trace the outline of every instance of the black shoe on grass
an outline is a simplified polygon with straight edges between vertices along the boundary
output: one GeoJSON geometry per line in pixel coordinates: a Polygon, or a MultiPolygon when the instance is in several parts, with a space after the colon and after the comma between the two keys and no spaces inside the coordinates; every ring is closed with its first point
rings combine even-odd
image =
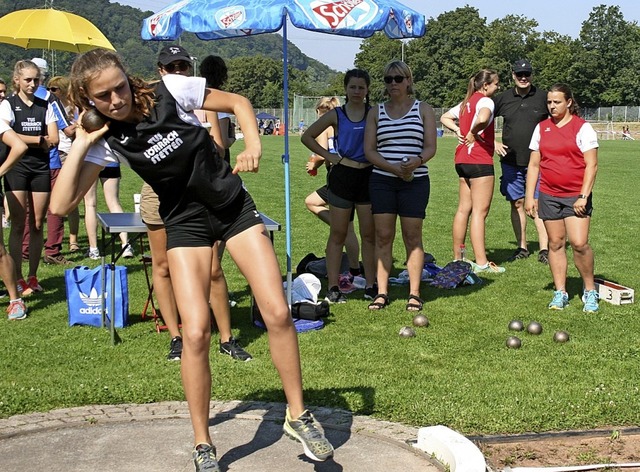
{"type": "Polygon", "coordinates": [[[508,260],[508,262],[512,262],[518,260],[528,258],[530,255],[529,251],[525,248],[518,248],[514,253],[508,260]]]}
{"type": "Polygon", "coordinates": [[[328,291],[325,300],[331,304],[335,304],[346,303],[347,299],[345,295],[340,291],[338,286],[332,286],[328,291]]]}
{"type": "Polygon", "coordinates": [[[234,359],[245,362],[253,359],[251,355],[240,346],[239,342],[235,338],[231,337],[228,342],[220,342],[220,353],[225,354],[230,356],[234,359]]]}
{"type": "Polygon", "coordinates": [[[183,348],[183,344],[181,336],[175,336],[171,341],[170,346],[170,350],[167,359],[171,361],[180,361],[183,348]]]}

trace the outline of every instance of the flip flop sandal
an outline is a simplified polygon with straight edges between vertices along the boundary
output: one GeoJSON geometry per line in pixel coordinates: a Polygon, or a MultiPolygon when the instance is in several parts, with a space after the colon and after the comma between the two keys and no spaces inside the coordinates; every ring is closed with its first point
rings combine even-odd
{"type": "Polygon", "coordinates": [[[413,295],[409,295],[407,304],[406,305],[406,311],[417,312],[422,310],[424,302],[420,297],[413,295]],[[411,303],[412,301],[416,302],[418,303],[411,303]]]}
{"type": "Polygon", "coordinates": [[[388,306],[390,302],[387,294],[378,294],[373,298],[373,302],[368,305],[368,309],[374,311],[375,311],[383,309],[388,306]],[[381,302],[375,301],[379,299],[380,299],[384,300],[381,302]]]}
{"type": "Polygon", "coordinates": [[[75,243],[71,243],[69,246],[69,251],[73,253],[73,252],[77,252],[81,250],[80,246],[79,245],[75,243]]]}

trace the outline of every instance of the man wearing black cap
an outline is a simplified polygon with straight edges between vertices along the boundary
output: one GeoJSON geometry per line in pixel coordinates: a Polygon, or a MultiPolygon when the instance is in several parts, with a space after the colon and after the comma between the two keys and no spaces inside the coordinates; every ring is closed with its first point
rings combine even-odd
{"type": "Polygon", "coordinates": [[[158,66],[164,73],[185,75],[185,73],[189,73],[193,65],[193,60],[186,50],[182,46],[176,45],[168,45],[163,48],[159,54],[158,59],[158,66]]]}
{"type": "MultiPolygon", "coordinates": [[[[518,248],[509,260],[513,261],[529,257],[526,234],[527,217],[524,210],[524,203],[526,176],[530,153],[529,146],[534,129],[539,122],[548,117],[546,101],[546,92],[538,89],[532,85],[533,68],[527,59],[520,59],[513,64],[512,77],[516,86],[494,97],[495,107],[494,116],[503,116],[502,142],[495,141],[495,151],[501,158],[502,174],[500,188],[501,192],[511,204],[511,220],[518,248]]],[[[534,221],[538,232],[539,250],[538,260],[542,263],[548,264],[548,238],[542,222],[537,216],[534,221]]]]}

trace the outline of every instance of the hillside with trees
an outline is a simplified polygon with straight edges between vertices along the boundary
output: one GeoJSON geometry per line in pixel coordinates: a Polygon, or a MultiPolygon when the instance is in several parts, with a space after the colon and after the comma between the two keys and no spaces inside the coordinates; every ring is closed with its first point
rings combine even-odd
{"type": "MultiPolygon", "coordinates": [[[[413,71],[417,97],[437,107],[452,106],[464,97],[469,77],[483,67],[499,70],[502,86],[510,86],[511,64],[519,58],[528,58],[534,65],[536,85],[544,89],[556,82],[565,82],[573,87],[583,106],[640,105],[640,28],[637,23],[626,21],[619,6],[599,5],[583,21],[578,39],[550,31],[540,31],[537,20],[518,15],[510,15],[488,22],[475,7],[465,6],[428,19],[425,37],[405,41],[391,40],[379,33],[363,41],[355,60],[356,66],[369,71],[372,77],[371,102],[384,99],[381,76],[384,65],[394,58],[404,57],[413,71]]],[[[213,41],[200,41],[194,35],[186,34],[180,40],[193,56],[201,59],[212,53],[224,57],[229,67],[227,90],[247,95],[256,108],[281,108],[283,98],[282,37],[276,33],[213,41]]],[[[54,0],[55,8],[79,14],[97,25],[125,59],[132,73],[149,78],[156,77],[156,59],[159,51],[167,42],[145,42],[139,37],[142,19],[154,13],[103,0],[54,0]]],[[[342,74],[305,55],[294,44],[289,43],[289,87],[291,100],[294,94],[311,96],[343,94],[342,74]]],[[[0,76],[8,79],[15,60],[43,55],[42,51],[24,49],[0,43],[0,76]]],[[[3,0],[0,4],[0,15],[19,9],[43,7],[44,0],[3,0]]],[[[56,73],[67,73],[75,55],[57,51],[55,58],[56,73]]]]}
{"type": "MultiPolygon", "coordinates": [[[[283,98],[282,87],[282,35],[268,34],[212,41],[202,41],[191,34],[184,34],[179,41],[192,56],[201,59],[211,54],[218,55],[224,58],[229,68],[228,90],[245,94],[256,107],[281,107],[283,98]]],[[[171,42],[155,42],[143,41],[140,36],[142,20],[154,13],[103,0],[54,0],[55,9],[71,12],[88,19],[102,31],[123,58],[133,74],[148,78],[157,77],[157,55],[161,48],[171,42]]],[[[303,54],[296,45],[288,42],[290,93],[305,95],[331,93],[337,72],[322,63],[303,54]]],[[[0,76],[7,80],[11,75],[13,66],[17,60],[41,56],[51,60],[47,53],[40,50],[29,50],[0,43],[0,76]]],[[[0,16],[16,10],[44,7],[44,0],[2,0],[0,4],[0,16]]],[[[57,51],[55,55],[55,73],[67,74],[76,54],[57,51]]]]}

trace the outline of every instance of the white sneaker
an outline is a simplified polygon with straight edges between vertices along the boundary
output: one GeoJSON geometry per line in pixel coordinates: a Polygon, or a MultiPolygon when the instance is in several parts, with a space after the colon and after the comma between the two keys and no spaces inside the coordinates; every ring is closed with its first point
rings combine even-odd
{"type": "Polygon", "coordinates": [[[89,248],[85,256],[93,260],[97,260],[101,258],[100,253],[98,248],[89,248]]]}
{"type": "Polygon", "coordinates": [[[125,258],[132,258],[134,257],[134,253],[133,249],[129,243],[124,250],[122,254],[122,257],[125,258]]]}

